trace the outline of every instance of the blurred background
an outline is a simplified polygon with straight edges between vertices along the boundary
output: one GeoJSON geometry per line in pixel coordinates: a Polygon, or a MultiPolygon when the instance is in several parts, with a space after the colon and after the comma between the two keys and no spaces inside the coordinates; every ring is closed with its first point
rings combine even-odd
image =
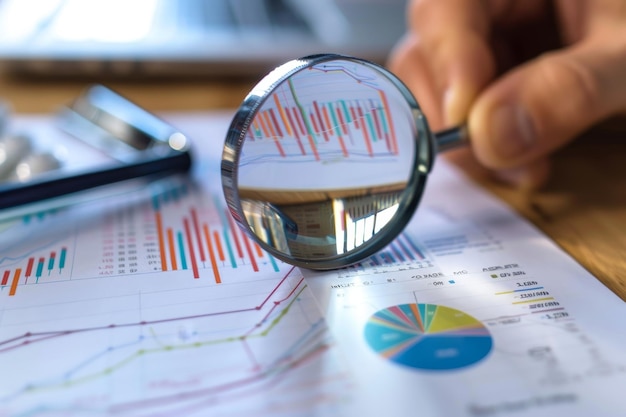
{"type": "Polygon", "coordinates": [[[52,111],[54,97],[74,97],[84,85],[94,82],[104,83],[124,93],[148,98],[146,103],[152,110],[236,107],[250,87],[269,70],[286,61],[310,54],[331,52],[352,55],[382,63],[405,30],[405,0],[45,0],[0,0],[0,95],[12,102],[17,111],[52,111]],[[189,98],[187,104],[179,98],[168,102],[166,91],[170,88],[186,90],[193,83],[192,91],[177,96],[189,98]],[[212,98],[202,98],[203,88],[210,88],[212,98]],[[219,90],[226,85],[231,94],[220,94],[219,90]],[[32,103],[32,94],[38,94],[38,103],[32,103]],[[141,94],[133,93],[140,88],[141,94]]]}
{"type": "Polygon", "coordinates": [[[404,0],[99,0],[1,0],[0,5],[0,57],[12,70],[22,73],[90,74],[143,75],[218,75],[257,74],[287,60],[303,55],[324,52],[344,53],[378,61],[383,60],[390,48],[404,31],[404,0]]]}

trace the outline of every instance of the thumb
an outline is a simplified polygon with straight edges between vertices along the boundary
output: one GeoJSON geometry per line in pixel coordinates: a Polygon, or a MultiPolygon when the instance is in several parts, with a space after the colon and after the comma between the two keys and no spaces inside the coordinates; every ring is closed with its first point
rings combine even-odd
{"type": "Polygon", "coordinates": [[[473,150],[479,161],[490,168],[499,169],[524,166],[542,158],[563,145],[586,129],[609,116],[626,110],[626,56],[616,43],[606,43],[586,41],[569,48],[544,55],[514,70],[492,84],[477,100],[470,114],[468,121],[473,150]]]}

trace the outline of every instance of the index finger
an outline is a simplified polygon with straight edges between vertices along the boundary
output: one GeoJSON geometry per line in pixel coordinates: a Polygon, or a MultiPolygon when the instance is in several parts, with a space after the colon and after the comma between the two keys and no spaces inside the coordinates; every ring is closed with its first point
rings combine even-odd
{"type": "Polygon", "coordinates": [[[481,91],[496,75],[497,63],[491,44],[491,35],[495,24],[515,23],[516,20],[522,20],[540,12],[544,7],[547,1],[539,0],[516,1],[512,0],[483,0],[479,1],[455,0],[413,0],[409,8],[409,27],[419,46],[422,55],[426,57],[430,73],[434,75],[435,91],[440,95],[443,105],[441,111],[447,124],[457,124],[466,119],[470,106],[481,91]]]}

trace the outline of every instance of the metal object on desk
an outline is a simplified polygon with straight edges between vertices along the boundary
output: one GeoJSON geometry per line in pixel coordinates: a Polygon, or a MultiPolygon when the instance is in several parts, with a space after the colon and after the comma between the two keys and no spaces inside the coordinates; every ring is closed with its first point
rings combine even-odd
{"type": "Polygon", "coordinates": [[[286,63],[267,75],[247,96],[236,114],[228,131],[222,159],[222,184],[229,209],[239,225],[269,253],[288,263],[313,269],[340,268],[360,261],[388,245],[404,228],[416,210],[437,152],[468,143],[466,128],[460,127],[433,134],[413,95],[399,79],[381,66],[361,59],[337,55],[315,55],[286,63]]]}
{"type": "Polygon", "coordinates": [[[19,135],[5,136],[0,143],[0,154],[5,149],[7,172],[6,179],[0,183],[0,219],[28,209],[29,205],[41,203],[48,205],[61,204],[61,199],[86,190],[134,178],[166,175],[189,170],[191,163],[189,139],[179,130],[104,86],[96,85],[89,88],[70,105],[59,112],[56,119],[59,128],[98,153],[98,162],[92,165],[86,164],[77,169],[65,165],[50,152],[37,152],[32,150],[27,138],[19,135]]]}

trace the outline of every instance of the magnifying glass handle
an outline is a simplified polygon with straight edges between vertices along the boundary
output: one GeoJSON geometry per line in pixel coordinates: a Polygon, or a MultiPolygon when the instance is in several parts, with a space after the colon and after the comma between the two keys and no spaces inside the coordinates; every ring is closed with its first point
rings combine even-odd
{"type": "Polygon", "coordinates": [[[454,127],[438,132],[434,133],[435,138],[437,145],[439,153],[440,152],[455,148],[460,146],[469,144],[469,140],[468,133],[466,125],[462,125],[454,127]]]}

